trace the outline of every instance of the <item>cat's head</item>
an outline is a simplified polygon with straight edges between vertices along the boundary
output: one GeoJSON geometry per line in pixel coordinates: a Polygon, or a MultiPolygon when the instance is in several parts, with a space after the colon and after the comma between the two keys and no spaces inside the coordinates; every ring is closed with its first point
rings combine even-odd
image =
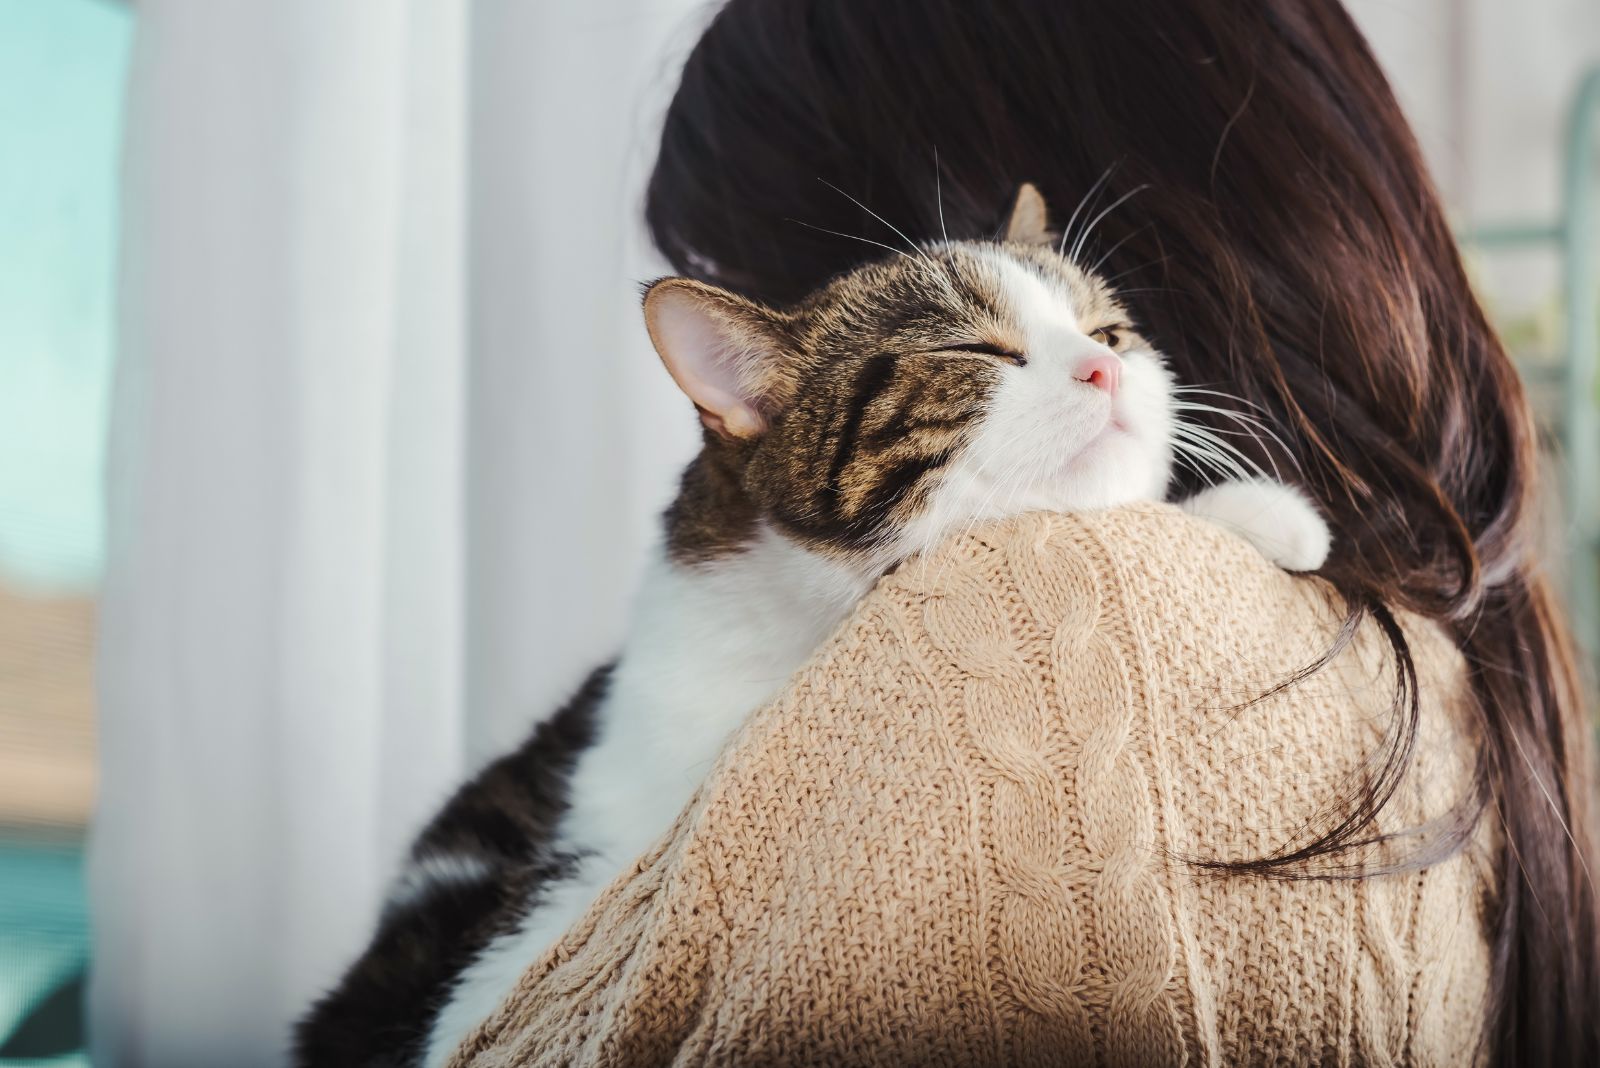
{"type": "Polygon", "coordinates": [[[1164,496],[1173,457],[1172,383],[1161,359],[1138,334],[1111,286],[1059,252],[1037,192],[1024,186],[1002,242],[941,242],[863,266],[835,279],[794,308],[772,309],[700,282],[672,277],[649,286],[644,305],[650,336],[673,378],[695,404],[705,427],[704,446],[667,517],[669,549],[680,560],[708,559],[747,543],[763,522],[809,549],[891,562],[975,521],[1035,510],[1072,511],[1164,496]]]}

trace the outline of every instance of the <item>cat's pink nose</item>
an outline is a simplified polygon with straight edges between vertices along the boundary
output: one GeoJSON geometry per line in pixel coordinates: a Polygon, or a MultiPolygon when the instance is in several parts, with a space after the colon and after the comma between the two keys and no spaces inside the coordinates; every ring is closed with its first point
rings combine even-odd
{"type": "Polygon", "coordinates": [[[1109,395],[1115,395],[1120,382],[1121,362],[1115,355],[1099,354],[1084,359],[1074,371],[1074,378],[1104,391],[1109,395]]]}

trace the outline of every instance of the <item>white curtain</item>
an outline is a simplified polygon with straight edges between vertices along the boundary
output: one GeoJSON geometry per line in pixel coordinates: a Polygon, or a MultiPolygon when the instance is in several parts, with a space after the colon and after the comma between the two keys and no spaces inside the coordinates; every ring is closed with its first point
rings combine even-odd
{"type": "Polygon", "coordinates": [[[695,420],[651,355],[637,313],[637,283],[657,273],[637,218],[660,112],[705,13],[694,0],[274,0],[141,0],[128,103],[120,337],[110,473],[110,546],[100,645],[102,786],[89,863],[95,937],[90,1019],[96,1064],[175,1068],[282,1064],[289,1023],[359,949],[386,880],[412,833],[472,766],[521,735],[614,646],[636,568],[677,469],[693,449],[695,420]]]}

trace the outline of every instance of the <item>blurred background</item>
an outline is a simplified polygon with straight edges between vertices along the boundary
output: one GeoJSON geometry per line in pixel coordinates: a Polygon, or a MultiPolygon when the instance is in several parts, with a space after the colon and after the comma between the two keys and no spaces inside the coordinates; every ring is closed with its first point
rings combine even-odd
{"type": "MultiPolygon", "coordinates": [[[[696,426],[651,354],[636,315],[636,283],[663,270],[644,242],[638,211],[658,121],[683,56],[712,8],[699,0],[137,0],[0,1],[0,1064],[86,1064],[85,1034],[104,1065],[279,1064],[287,1023],[358,947],[381,886],[413,830],[468,768],[520,735],[616,643],[636,567],[696,426]]],[[[1599,633],[1600,442],[1594,369],[1600,333],[1600,12],[1592,0],[1356,0],[1350,5],[1389,71],[1451,207],[1483,296],[1532,384],[1549,444],[1550,560],[1591,653],[1599,633]]]]}

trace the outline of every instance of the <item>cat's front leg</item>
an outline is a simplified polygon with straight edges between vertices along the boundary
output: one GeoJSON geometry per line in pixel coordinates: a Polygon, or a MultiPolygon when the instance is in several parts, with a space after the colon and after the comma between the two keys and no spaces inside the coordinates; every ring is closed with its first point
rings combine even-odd
{"type": "Polygon", "coordinates": [[[1179,504],[1186,512],[1215,523],[1245,538],[1270,560],[1288,571],[1315,571],[1324,564],[1331,546],[1331,532],[1326,522],[1305,495],[1297,488],[1271,479],[1261,478],[1230,481],[1209,487],[1179,504]]]}

